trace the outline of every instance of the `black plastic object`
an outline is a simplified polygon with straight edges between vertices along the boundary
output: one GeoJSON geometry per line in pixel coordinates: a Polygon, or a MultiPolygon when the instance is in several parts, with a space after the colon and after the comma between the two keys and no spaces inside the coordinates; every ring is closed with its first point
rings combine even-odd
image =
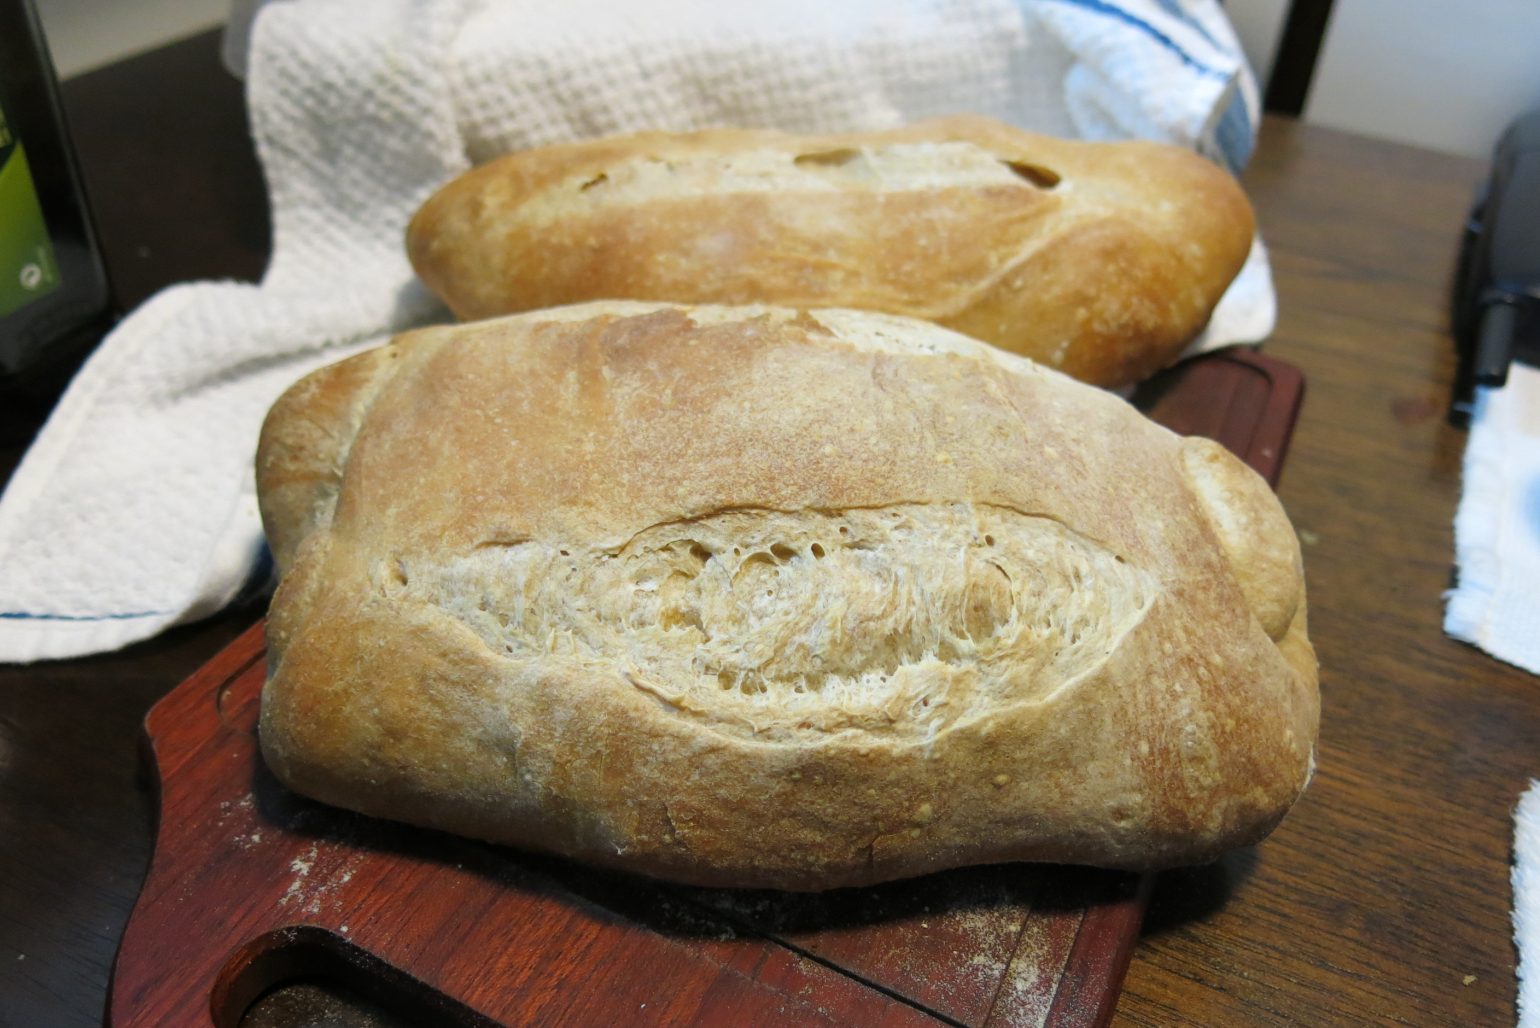
{"type": "Polygon", "coordinates": [[[1459,360],[1450,416],[1457,424],[1468,424],[1473,412],[1476,386],[1502,386],[1514,358],[1540,366],[1540,112],[1539,108],[1515,120],[1504,133],[1495,149],[1490,177],[1474,207],[1464,232],[1452,319],[1459,360]]]}
{"type": "Polygon", "coordinates": [[[37,15],[29,0],[0,0],[0,393],[54,391],[111,324],[113,302],[65,122],[52,65],[37,15]]]}

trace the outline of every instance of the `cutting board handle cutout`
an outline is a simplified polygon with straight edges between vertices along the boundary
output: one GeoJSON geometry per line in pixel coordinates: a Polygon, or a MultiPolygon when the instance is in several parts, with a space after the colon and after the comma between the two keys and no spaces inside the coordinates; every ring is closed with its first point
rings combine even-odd
{"type": "Polygon", "coordinates": [[[495,1028],[495,1023],[371,954],[331,930],[312,925],[295,925],[274,930],[242,945],[218,973],[211,994],[210,1016],[218,1028],[236,1028],[252,1005],[269,990],[302,979],[328,979],[393,1010],[403,1023],[430,1024],[447,1028],[495,1028]]]}

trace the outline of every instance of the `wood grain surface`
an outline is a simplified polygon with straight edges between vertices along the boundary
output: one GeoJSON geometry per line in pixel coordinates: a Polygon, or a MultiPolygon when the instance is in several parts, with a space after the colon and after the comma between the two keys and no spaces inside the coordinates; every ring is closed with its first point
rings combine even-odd
{"type": "Polygon", "coordinates": [[[1453,520],[1465,434],[1443,420],[1454,363],[1444,314],[1460,226],[1483,168],[1475,163],[1270,119],[1245,181],[1269,245],[1280,297],[1280,323],[1266,350],[1302,368],[1310,387],[1279,492],[1304,542],[1312,636],[1322,667],[1322,727],[1317,778],[1272,839],[1209,868],[1168,874],[1157,883],[1142,942],[1127,979],[1117,1023],[1129,1025],[1512,1025],[1515,987],[1508,879],[1513,807],[1529,776],[1540,777],[1540,681],[1441,634],[1442,594],[1450,582],[1453,520]]]}
{"type": "MultiPolygon", "coordinates": [[[[1540,775],[1540,681],[1441,635],[1442,599],[1452,564],[1451,526],[1465,436],[1442,421],[1454,364],[1443,311],[1459,233],[1481,164],[1270,119],[1245,182],[1271,249],[1280,303],[1279,327],[1267,350],[1303,368],[1311,384],[1280,491],[1305,541],[1312,633],[1323,664],[1323,730],[1319,776],[1299,807],[1267,843],[1210,867],[1160,876],[1115,1023],[1131,1025],[1496,1025],[1514,1023],[1514,955],[1508,929],[1511,810],[1528,776],[1540,775]]],[[[149,861],[153,806],[136,754],[139,726],[149,707],[251,623],[250,608],[184,628],[118,654],[0,671],[0,1023],[23,1025],[100,1024],[110,963],[149,861]]],[[[216,37],[205,35],[68,82],[64,94],[120,299],[128,307],[158,287],[188,277],[255,277],[266,259],[266,206],[236,87],[218,67],[216,37]]],[[[0,476],[8,477],[34,424],[12,406],[0,410],[0,476]]]]}

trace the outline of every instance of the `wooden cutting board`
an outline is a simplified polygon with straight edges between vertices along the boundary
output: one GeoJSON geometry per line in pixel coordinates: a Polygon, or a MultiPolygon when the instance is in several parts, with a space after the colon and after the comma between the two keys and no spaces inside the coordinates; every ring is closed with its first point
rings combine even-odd
{"type": "MultiPolygon", "coordinates": [[[[265,662],[259,623],[156,705],[145,722],[149,754],[160,783],[159,828],[151,868],[120,945],[109,992],[110,1025],[236,1025],[255,999],[279,983],[316,975],[341,982],[407,1022],[438,1024],[624,1024],[1101,1025],[1110,1019],[1143,914],[1148,877],[1060,866],[1011,865],[966,869],[878,887],[812,895],[682,888],[381,821],[313,803],[282,788],[262,764],[255,734],[265,662]]],[[[1190,361],[1144,386],[1134,402],[1176,431],[1218,438],[1276,485],[1304,386],[1298,371],[1276,360],[1239,350],[1190,361]]]]}

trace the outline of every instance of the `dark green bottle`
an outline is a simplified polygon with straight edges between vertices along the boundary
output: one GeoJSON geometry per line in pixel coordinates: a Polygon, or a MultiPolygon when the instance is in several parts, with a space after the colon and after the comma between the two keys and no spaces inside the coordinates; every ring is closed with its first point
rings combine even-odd
{"type": "Polygon", "coordinates": [[[111,294],[62,111],[53,69],[36,13],[29,0],[0,0],[0,393],[56,391],[112,322],[111,294]]]}

